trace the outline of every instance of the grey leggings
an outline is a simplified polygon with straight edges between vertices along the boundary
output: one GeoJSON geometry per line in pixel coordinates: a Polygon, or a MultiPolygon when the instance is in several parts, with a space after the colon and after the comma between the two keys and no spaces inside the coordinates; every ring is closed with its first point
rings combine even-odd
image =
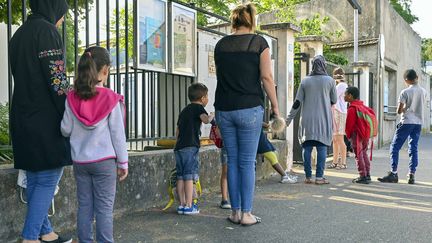
{"type": "Polygon", "coordinates": [[[114,242],[113,237],[113,207],[115,198],[116,186],[116,165],[114,159],[110,159],[104,161],[86,164],[80,164],[74,163],[74,173],[77,185],[78,210],[77,221],[79,243],[93,242],[93,232],[92,228],[94,219],[96,219],[96,242],[114,242]]]}

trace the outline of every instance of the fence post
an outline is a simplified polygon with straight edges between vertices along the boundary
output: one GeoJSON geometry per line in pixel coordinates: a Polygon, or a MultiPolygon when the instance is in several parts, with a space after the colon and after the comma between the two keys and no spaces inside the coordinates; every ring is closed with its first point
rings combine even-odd
{"type": "MultiPolygon", "coordinates": [[[[294,45],[295,39],[294,34],[301,31],[301,28],[290,23],[272,23],[270,24],[261,25],[261,30],[267,31],[278,40],[277,61],[278,68],[277,66],[278,73],[274,75],[277,86],[277,92],[280,114],[282,117],[286,117],[293,103],[294,87],[294,45]]],[[[283,132],[277,135],[277,139],[282,139],[287,141],[287,170],[290,170],[292,166],[293,156],[292,158],[293,150],[292,152],[293,144],[293,126],[291,126],[283,132]]]]}
{"type": "Polygon", "coordinates": [[[352,64],[353,68],[353,72],[359,72],[360,78],[359,77],[360,84],[359,82],[358,87],[360,91],[360,98],[364,103],[366,106],[370,106],[373,104],[370,104],[369,89],[370,85],[369,82],[373,82],[370,80],[370,68],[372,64],[373,63],[360,61],[361,62],[355,62],[352,64]]]}

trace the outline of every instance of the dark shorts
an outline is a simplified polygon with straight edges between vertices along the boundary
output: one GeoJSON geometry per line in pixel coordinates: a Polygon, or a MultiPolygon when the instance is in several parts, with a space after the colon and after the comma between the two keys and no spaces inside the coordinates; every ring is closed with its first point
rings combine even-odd
{"type": "Polygon", "coordinates": [[[175,154],[176,164],[177,179],[182,180],[198,180],[199,176],[199,148],[195,147],[186,147],[179,150],[174,151],[175,154]]]}
{"type": "Polygon", "coordinates": [[[262,131],[260,136],[259,141],[257,153],[260,154],[261,154],[268,152],[277,150],[275,148],[267,138],[266,132],[265,134],[264,131],[262,131]]]}

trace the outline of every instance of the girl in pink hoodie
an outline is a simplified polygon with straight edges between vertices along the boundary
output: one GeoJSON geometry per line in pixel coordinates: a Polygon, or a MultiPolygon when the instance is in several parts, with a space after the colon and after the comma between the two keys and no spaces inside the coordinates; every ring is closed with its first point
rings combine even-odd
{"type": "Polygon", "coordinates": [[[74,174],[77,185],[78,210],[77,223],[79,242],[93,242],[92,222],[96,218],[96,242],[113,242],[113,210],[116,188],[116,180],[117,174],[121,182],[128,176],[128,157],[125,133],[125,118],[123,97],[109,89],[103,87],[109,75],[110,63],[110,55],[105,48],[95,46],[85,50],[78,63],[78,75],[74,83],[74,90],[70,92],[67,97],[65,111],[61,125],[62,135],[70,138],[74,174]]]}

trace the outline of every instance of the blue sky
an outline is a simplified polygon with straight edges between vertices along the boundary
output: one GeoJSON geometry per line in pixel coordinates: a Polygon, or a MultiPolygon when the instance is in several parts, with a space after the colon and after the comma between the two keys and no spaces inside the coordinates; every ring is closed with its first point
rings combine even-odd
{"type": "Polygon", "coordinates": [[[418,33],[419,33],[422,38],[432,38],[432,16],[431,12],[432,8],[432,0],[412,0],[412,5],[411,7],[413,14],[419,17],[419,21],[413,24],[412,26],[414,30],[418,33]]]}

